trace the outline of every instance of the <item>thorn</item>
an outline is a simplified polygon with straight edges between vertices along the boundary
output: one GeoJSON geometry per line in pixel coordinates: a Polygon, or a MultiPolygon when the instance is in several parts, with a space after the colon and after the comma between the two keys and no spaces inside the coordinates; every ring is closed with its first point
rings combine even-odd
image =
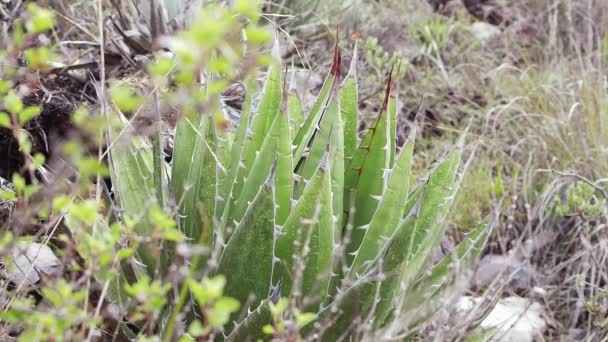
{"type": "Polygon", "coordinates": [[[383,196],[381,195],[370,195],[370,197],[378,201],[379,203],[382,200],[383,196]]]}
{"type": "Polygon", "coordinates": [[[356,229],[363,230],[368,230],[370,226],[370,224],[365,224],[367,225],[363,225],[356,228],[356,229]]]}
{"type": "Polygon", "coordinates": [[[393,238],[385,236],[381,235],[380,234],[380,239],[381,239],[387,242],[391,240],[393,238]]]}

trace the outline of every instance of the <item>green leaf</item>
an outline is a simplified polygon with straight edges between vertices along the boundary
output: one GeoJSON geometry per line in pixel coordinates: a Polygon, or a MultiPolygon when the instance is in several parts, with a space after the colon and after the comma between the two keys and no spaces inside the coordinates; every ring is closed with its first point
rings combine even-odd
{"type": "Polygon", "coordinates": [[[339,124],[338,120],[339,118],[337,101],[333,100],[330,100],[326,110],[321,118],[320,127],[315,129],[315,134],[308,150],[308,155],[300,160],[296,172],[299,176],[297,185],[296,183],[294,198],[298,199],[301,195],[307,183],[313,176],[316,172],[322,159],[326,152],[333,126],[339,124]]]}
{"type": "Polygon", "coordinates": [[[315,175],[310,181],[285,224],[276,239],[275,248],[275,257],[280,260],[280,267],[273,272],[275,283],[282,279],[282,293],[289,294],[293,286],[298,285],[304,295],[311,294],[313,290],[320,294],[322,299],[326,292],[331,268],[334,242],[333,221],[331,209],[331,193],[330,176],[324,162],[315,175]],[[306,265],[301,275],[294,269],[295,261],[302,262],[306,265]],[[294,284],[294,275],[302,276],[298,284],[294,284]]]}
{"type": "Polygon", "coordinates": [[[23,110],[23,104],[21,99],[18,95],[14,90],[12,90],[8,92],[8,93],[4,98],[4,105],[7,111],[11,113],[16,115],[23,110]]]}
{"type": "Polygon", "coordinates": [[[255,340],[260,338],[264,338],[265,333],[264,332],[263,327],[271,323],[272,321],[272,317],[269,304],[271,303],[270,299],[266,299],[244,319],[230,332],[226,339],[229,342],[237,342],[249,340],[255,340]]]}
{"type": "MultiPolygon", "coordinates": [[[[460,160],[461,147],[457,147],[432,173],[417,205],[413,209],[410,219],[405,220],[394,236],[385,253],[386,257],[383,263],[383,270],[385,277],[380,289],[382,295],[378,303],[375,324],[382,324],[392,308],[396,308],[394,301],[400,291],[407,290],[422,272],[432,250],[439,244],[447,226],[447,216],[454,202],[454,196],[459,187],[460,178],[456,181],[456,174],[460,160]]],[[[396,306],[400,308],[400,303],[396,306]]]]}
{"type": "Polygon", "coordinates": [[[397,119],[399,107],[399,83],[398,79],[400,70],[397,70],[393,86],[391,87],[391,91],[389,97],[387,112],[390,119],[389,140],[391,144],[390,147],[391,156],[389,165],[393,166],[396,147],[396,131],[397,119]]]}
{"type": "Polygon", "coordinates": [[[258,2],[254,1],[246,0],[237,0],[234,5],[234,10],[248,17],[252,22],[256,22],[259,18],[260,14],[260,10],[258,2]]]}
{"type": "Polygon", "coordinates": [[[314,334],[318,336],[317,341],[324,341],[331,342],[340,340],[344,336],[348,336],[351,331],[368,321],[368,313],[371,306],[371,302],[370,298],[374,298],[376,284],[367,278],[353,284],[337,295],[337,298],[330,304],[320,311],[316,318],[301,329],[301,333],[305,336],[311,336],[314,334]],[[320,325],[327,328],[319,331],[320,325]]]}
{"type": "Polygon", "coordinates": [[[308,312],[309,313],[303,313],[296,315],[296,321],[299,326],[303,326],[313,321],[315,318],[317,314],[308,312]]]}
{"type": "Polygon", "coordinates": [[[11,125],[12,124],[10,116],[6,113],[4,112],[0,112],[0,127],[2,127],[9,128],[11,125]]]}
{"type": "MultiPolygon", "coordinates": [[[[271,184],[266,183],[259,192],[242,220],[232,235],[220,258],[216,273],[225,275],[227,282],[225,294],[235,298],[244,303],[251,299],[252,294],[256,300],[265,299],[268,295],[272,271],[275,219],[273,192],[271,184]]],[[[271,176],[268,181],[273,181],[271,176]]]]}
{"type": "Polygon", "coordinates": [[[357,68],[356,66],[358,58],[358,41],[356,41],[353,52],[353,56],[349,71],[342,83],[339,90],[340,98],[340,110],[343,123],[344,157],[346,162],[349,163],[352,159],[356,150],[357,144],[358,114],[358,91],[357,68]]]}
{"type": "MultiPolygon", "coordinates": [[[[111,306],[122,316],[127,315],[129,309],[133,302],[132,298],[125,289],[125,284],[134,284],[139,279],[148,277],[146,271],[143,269],[141,261],[133,254],[134,250],[130,248],[121,249],[117,243],[113,252],[121,262],[121,267],[117,270],[110,264],[95,263],[93,266],[97,270],[92,274],[98,284],[108,284],[107,296],[111,306]],[[133,272],[135,277],[131,278],[127,275],[129,271],[133,272]]],[[[84,222],[80,219],[72,211],[68,210],[64,219],[65,226],[71,231],[71,236],[76,246],[79,257],[85,260],[93,260],[95,257],[87,246],[87,240],[96,239],[102,239],[112,234],[110,227],[102,220],[96,220],[95,225],[96,229],[94,230],[92,225],[84,222]]],[[[121,329],[127,334],[133,334],[126,327],[121,329]]],[[[116,240],[120,239],[120,235],[118,235],[116,240]]]]}
{"type": "Polygon", "coordinates": [[[279,124],[279,133],[277,149],[276,172],[276,185],[275,189],[276,193],[276,221],[277,225],[282,226],[287,219],[291,210],[293,191],[293,167],[290,130],[288,114],[285,107],[278,114],[279,124]]]}
{"type": "Polygon", "coordinates": [[[389,95],[391,90],[391,78],[389,77],[384,103],[378,117],[356,152],[354,157],[345,173],[345,194],[344,198],[345,204],[344,208],[350,208],[354,205],[355,210],[354,225],[350,242],[347,248],[349,262],[352,262],[354,253],[358,250],[365,234],[363,227],[369,224],[377,208],[384,189],[386,188],[387,174],[391,167],[389,166],[391,153],[389,137],[390,119],[387,113],[386,114],[389,95]]]}
{"type": "Polygon", "coordinates": [[[442,307],[444,303],[442,294],[450,287],[451,274],[455,272],[454,276],[462,274],[474,264],[486,243],[492,231],[495,220],[488,222],[490,218],[486,218],[457,245],[453,252],[444,257],[419,279],[415,282],[410,291],[407,292],[404,299],[403,312],[409,316],[410,321],[414,324],[422,322],[442,307]],[[419,308],[413,311],[412,308],[419,308]]]}
{"type": "MultiPolygon", "coordinates": [[[[145,147],[139,137],[130,137],[123,135],[115,141],[109,151],[110,161],[110,173],[117,200],[127,217],[136,220],[135,231],[140,237],[149,237],[153,227],[147,214],[148,210],[156,201],[152,172],[152,160],[150,150],[145,147]]],[[[159,258],[151,251],[158,246],[148,246],[143,244],[138,247],[137,251],[142,261],[147,267],[148,274],[154,275],[159,258]]]]}
{"type": "Polygon", "coordinates": [[[344,191],[344,174],[345,170],[344,147],[343,124],[338,108],[335,109],[331,106],[337,106],[334,99],[330,104],[329,113],[335,113],[330,136],[329,159],[330,157],[331,188],[332,194],[332,208],[336,227],[335,232],[335,241],[341,241],[342,237],[342,231],[344,211],[343,205],[344,191]]]}
{"type": "Polygon", "coordinates": [[[337,40],[334,49],[333,61],[330,73],[328,75],[315,102],[298,133],[295,137],[293,143],[295,147],[294,154],[294,161],[297,163],[302,157],[308,145],[310,140],[316,132],[316,127],[326,110],[329,99],[330,91],[333,87],[336,79],[339,75],[340,71],[341,53],[338,46],[338,42],[337,40]]]}
{"type": "Polygon", "coordinates": [[[271,128],[269,132],[266,136],[261,150],[257,153],[252,165],[251,169],[245,180],[241,191],[229,216],[229,225],[233,222],[240,222],[251,202],[254,198],[267,177],[273,164],[277,148],[277,143],[280,133],[280,116],[276,115],[271,128]]]}
{"type": "Polygon", "coordinates": [[[29,106],[24,109],[18,113],[18,119],[19,123],[23,125],[32,119],[40,114],[40,107],[36,106],[29,106]]]}
{"type": "Polygon", "coordinates": [[[112,101],[121,112],[125,113],[129,113],[134,111],[138,109],[144,103],[144,99],[141,96],[137,95],[131,87],[124,85],[114,84],[110,89],[110,93],[112,101]]]}
{"type": "Polygon", "coordinates": [[[219,328],[223,326],[229,322],[230,316],[238,310],[240,303],[236,299],[227,297],[223,297],[218,300],[214,305],[212,309],[208,311],[208,317],[209,323],[213,328],[219,328]]]}
{"type": "Polygon", "coordinates": [[[447,157],[434,171],[429,178],[425,191],[422,204],[416,218],[414,227],[407,232],[410,236],[406,254],[410,259],[417,253],[419,248],[427,249],[431,246],[421,246],[422,240],[428,238],[430,233],[434,228],[434,224],[443,217],[454,202],[453,194],[457,189],[453,187],[460,159],[461,148],[455,148],[447,157]]]}
{"type": "Polygon", "coordinates": [[[39,7],[39,6],[33,3],[29,3],[27,7],[30,17],[26,23],[26,27],[29,33],[35,33],[33,34],[44,32],[54,27],[55,21],[55,13],[48,9],[39,7]]]}
{"type": "Polygon", "coordinates": [[[222,188],[219,195],[222,200],[219,204],[218,210],[227,214],[229,206],[234,200],[234,185],[237,181],[237,175],[245,146],[251,110],[252,94],[254,90],[254,83],[251,79],[246,82],[246,90],[245,97],[238,128],[236,133],[233,139],[233,143],[231,148],[229,160],[227,167],[226,176],[222,188]]]}
{"type": "Polygon", "coordinates": [[[173,165],[172,170],[172,181],[176,202],[181,203],[180,210],[181,223],[180,228],[187,237],[207,244],[211,243],[211,232],[204,230],[204,227],[208,227],[212,224],[215,206],[215,196],[217,177],[217,161],[214,156],[215,146],[215,126],[213,118],[193,113],[184,117],[177,122],[173,165]],[[206,234],[201,241],[201,234],[206,234]]]}
{"type": "Polygon", "coordinates": [[[355,279],[327,308],[322,311],[314,322],[306,326],[305,331],[309,334],[315,330],[314,323],[330,319],[334,322],[324,333],[322,341],[332,341],[354,328],[360,322],[372,321],[375,326],[381,325],[392,309],[403,308],[400,302],[395,303],[399,293],[408,293],[409,289],[420,275],[431,251],[439,243],[439,239],[445,231],[447,213],[453,202],[452,196],[458,188],[458,182],[454,181],[458,163],[460,159],[460,148],[457,148],[440,164],[432,175],[423,191],[417,190],[413,193],[420,193],[419,197],[410,197],[406,206],[411,207],[410,214],[400,225],[378,256],[370,264],[369,271],[355,279]],[[407,248],[402,248],[410,242],[412,228],[417,224],[426,227],[427,234],[412,258],[407,248]],[[373,316],[368,316],[373,306],[375,309],[373,316]]]}
{"type": "Polygon", "coordinates": [[[256,111],[251,120],[251,124],[245,145],[245,149],[241,156],[241,166],[238,171],[238,175],[234,187],[233,193],[236,195],[240,194],[244,185],[244,180],[251,172],[257,155],[261,150],[277,114],[281,103],[282,93],[282,78],[280,58],[277,56],[278,52],[278,40],[275,40],[275,45],[273,49],[274,58],[269,68],[260,102],[256,111]]]}
{"type": "Polygon", "coordinates": [[[365,235],[361,245],[355,257],[350,270],[350,279],[354,279],[356,274],[363,274],[368,263],[376,259],[398,227],[401,220],[402,210],[408,199],[409,186],[414,142],[410,139],[404,147],[398,162],[391,171],[389,182],[378,208],[372,219],[371,223],[366,228],[365,235]]]}

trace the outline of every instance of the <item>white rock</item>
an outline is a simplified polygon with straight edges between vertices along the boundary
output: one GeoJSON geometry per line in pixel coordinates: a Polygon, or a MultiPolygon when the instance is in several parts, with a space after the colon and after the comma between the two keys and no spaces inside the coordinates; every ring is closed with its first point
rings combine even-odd
{"type": "Polygon", "coordinates": [[[40,281],[41,275],[52,276],[57,276],[63,271],[63,265],[60,260],[47,245],[33,242],[19,242],[13,249],[9,260],[3,259],[5,277],[16,285],[23,283],[27,285],[33,285],[40,281]]]}
{"type": "MultiPolygon", "coordinates": [[[[512,296],[506,298],[500,299],[496,305],[485,319],[481,323],[479,327],[485,331],[491,329],[498,329],[490,341],[503,342],[533,342],[537,338],[542,336],[546,328],[546,322],[542,317],[544,312],[543,308],[540,304],[521,297],[512,296]]],[[[458,311],[464,313],[469,313],[482,298],[464,297],[461,298],[457,304],[458,311]]]]}
{"type": "Polygon", "coordinates": [[[471,30],[473,34],[478,40],[483,41],[487,40],[501,33],[501,30],[497,27],[493,25],[489,24],[485,22],[476,22],[471,25],[471,30]]]}

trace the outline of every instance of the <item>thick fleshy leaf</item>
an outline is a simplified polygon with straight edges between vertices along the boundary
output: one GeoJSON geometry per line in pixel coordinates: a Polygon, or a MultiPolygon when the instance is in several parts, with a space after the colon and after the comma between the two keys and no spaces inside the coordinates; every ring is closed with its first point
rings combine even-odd
{"type": "Polygon", "coordinates": [[[322,117],[318,129],[317,127],[312,141],[309,147],[307,156],[300,161],[296,171],[299,180],[295,187],[294,196],[296,199],[300,197],[307,183],[313,176],[317,170],[322,158],[326,155],[327,147],[330,141],[330,135],[335,125],[338,124],[339,112],[337,101],[335,99],[331,99],[322,117]]]}
{"type": "Polygon", "coordinates": [[[351,161],[355,152],[357,145],[358,113],[358,91],[357,68],[356,66],[358,58],[358,41],[356,41],[349,71],[342,83],[339,90],[340,102],[340,109],[343,125],[344,157],[347,163],[351,161]]]}
{"type": "MultiPolygon", "coordinates": [[[[149,236],[153,226],[150,222],[147,214],[148,210],[156,201],[152,171],[152,158],[150,149],[144,145],[140,137],[129,137],[125,135],[117,139],[110,149],[110,172],[115,196],[125,215],[137,222],[134,228],[139,236],[149,236]]],[[[137,250],[142,262],[146,265],[148,274],[153,275],[160,259],[152,251],[155,246],[140,245],[137,250]]]]}
{"type": "MultiPolygon", "coordinates": [[[[378,288],[381,283],[381,279],[382,270],[379,266],[383,261],[386,255],[387,244],[382,252],[373,261],[369,263],[371,271],[359,276],[355,279],[345,278],[341,285],[337,282],[332,282],[332,286],[340,285],[339,289],[329,289],[338,292],[313,323],[307,325],[305,331],[310,332],[314,331],[314,324],[329,320],[330,321],[335,321],[330,328],[324,332],[322,341],[333,341],[339,338],[343,334],[351,329],[356,327],[366,320],[365,315],[367,315],[372,307],[373,303],[378,297],[378,288]]],[[[406,206],[412,209],[420,204],[420,190],[415,190],[409,197],[406,206]]],[[[401,229],[407,221],[402,220],[397,229],[401,229]]],[[[414,217],[410,215],[408,219],[410,220],[414,217]]]]}
{"type": "Polygon", "coordinates": [[[382,266],[385,279],[380,286],[381,297],[377,305],[375,324],[377,325],[382,323],[391,310],[395,308],[395,300],[400,292],[410,287],[423,270],[431,252],[440,242],[441,237],[444,233],[447,226],[447,215],[454,202],[451,198],[458,189],[460,179],[456,180],[456,174],[460,160],[460,148],[456,148],[434,171],[431,175],[421,197],[421,203],[414,208],[411,217],[404,222],[394,236],[386,251],[386,256],[382,266]]]}
{"type": "Polygon", "coordinates": [[[266,299],[260,303],[260,305],[238,324],[227,337],[226,341],[234,342],[247,341],[249,340],[254,341],[264,338],[263,327],[268,324],[271,324],[272,320],[272,315],[270,309],[270,299],[266,299]]]}
{"type": "Polygon", "coordinates": [[[385,100],[380,112],[373,126],[369,129],[367,134],[346,171],[345,182],[344,206],[345,210],[353,205],[355,210],[354,227],[347,250],[351,262],[354,254],[359,248],[365,234],[365,230],[360,228],[369,224],[378,206],[381,197],[387,183],[387,175],[390,168],[390,148],[391,144],[389,135],[390,119],[386,112],[392,84],[391,77],[389,77],[385,95],[385,100]],[[354,203],[350,200],[354,196],[354,203]]]}
{"type": "Polygon", "coordinates": [[[246,82],[246,90],[245,97],[238,127],[232,142],[229,161],[227,164],[226,178],[222,185],[219,195],[222,200],[219,204],[218,211],[223,213],[226,206],[234,201],[234,196],[233,191],[234,185],[237,181],[237,174],[242,157],[247,137],[247,131],[249,128],[252,98],[252,93],[254,89],[254,82],[250,80],[246,82]]]}
{"type": "MultiPolygon", "coordinates": [[[[332,127],[330,136],[329,147],[330,172],[331,176],[331,193],[334,228],[334,240],[337,248],[342,240],[342,231],[344,214],[343,209],[344,179],[344,166],[345,164],[343,155],[344,147],[342,124],[343,124],[340,115],[336,115],[332,127]]],[[[332,274],[329,282],[327,294],[324,304],[331,300],[335,294],[335,291],[342,277],[343,261],[343,257],[334,252],[334,257],[332,263],[332,274]]]]}
{"type": "Polygon", "coordinates": [[[276,173],[276,223],[281,226],[284,224],[291,210],[293,193],[293,165],[289,119],[286,106],[286,103],[284,103],[277,118],[279,121],[279,132],[277,146],[276,173]]]}
{"type": "Polygon", "coordinates": [[[393,165],[394,161],[394,157],[396,152],[396,128],[398,112],[400,104],[399,103],[399,82],[398,78],[400,73],[400,67],[399,65],[389,97],[387,112],[390,119],[389,140],[391,144],[390,149],[391,156],[389,165],[393,165]]]}
{"type": "Polygon", "coordinates": [[[362,322],[373,322],[375,326],[381,325],[394,307],[400,293],[406,293],[413,284],[412,280],[416,279],[424,269],[424,264],[430,252],[440,242],[435,238],[445,231],[447,213],[452,203],[449,198],[458,188],[458,184],[453,184],[460,156],[459,148],[448,156],[436,169],[422,191],[414,191],[420,193],[419,197],[410,197],[406,206],[411,207],[410,213],[406,219],[401,222],[398,228],[376,259],[372,262],[368,272],[345,284],[343,290],[329,306],[320,313],[314,323],[308,325],[304,331],[310,332],[314,331],[314,324],[330,319],[335,322],[324,333],[322,341],[333,341],[362,322]],[[420,227],[428,225],[427,234],[412,258],[405,246],[409,243],[412,229],[423,217],[427,217],[420,223],[420,227]],[[374,307],[373,316],[367,317],[374,307]],[[435,198],[443,198],[438,203],[435,198]]]}
{"type": "MultiPolygon", "coordinates": [[[[344,149],[344,137],[342,133],[344,124],[340,115],[335,115],[332,125],[329,143],[330,143],[329,151],[332,195],[332,207],[335,223],[335,238],[337,242],[341,241],[342,235],[342,230],[344,213],[343,209],[344,187],[344,172],[345,168],[344,149]]],[[[330,105],[330,110],[334,110],[332,108],[333,102],[330,105]]],[[[338,113],[339,109],[335,111],[338,113]]]]}
{"type": "Polygon", "coordinates": [[[324,297],[330,274],[334,241],[333,222],[331,206],[331,193],[330,176],[325,165],[321,165],[316,174],[310,181],[282,229],[278,233],[275,246],[275,256],[280,261],[274,272],[274,283],[281,281],[282,295],[290,294],[294,286],[298,286],[304,296],[313,293],[319,294],[319,301],[324,297]]]}
{"type": "Polygon", "coordinates": [[[242,152],[238,171],[233,190],[233,194],[236,196],[241,193],[246,178],[252,170],[253,166],[258,154],[261,150],[273,123],[281,103],[283,82],[282,77],[281,64],[279,54],[278,37],[273,48],[273,60],[268,71],[265,82],[260,101],[251,120],[251,124],[248,131],[243,153],[242,152]]]}
{"type": "Polygon", "coordinates": [[[271,128],[265,138],[261,150],[255,154],[255,158],[249,173],[244,180],[244,184],[231,211],[228,224],[235,222],[240,222],[251,202],[252,202],[260,188],[266,179],[272,167],[277,148],[277,142],[279,137],[280,121],[280,116],[276,115],[271,128]]]}
{"type": "Polygon", "coordinates": [[[224,295],[235,298],[244,304],[253,298],[257,302],[268,297],[269,292],[273,261],[273,251],[275,228],[275,211],[272,184],[273,180],[271,176],[256,196],[243,218],[231,236],[221,256],[217,270],[217,274],[223,274],[227,279],[224,295]]]}
{"type": "MultiPolygon", "coordinates": [[[[205,223],[212,224],[215,208],[215,197],[217,177],[217,161],[214,154],[215,150],[215,128],[214,119],[207,116],[199,116],[193,113],[184,117],[178,121],[176,129],[175,147],[172,171],[173,175],[172,180],[176,202],[181,204],[179,209],[180,217],[180,227],[187,237],[198,241],[205,223]]],[[[208,243],[211,239],[207,238],[204,242],[208,243]]],[[[208,238],[213,234],[207,234],[208,238]]]]}
{"type": "MultiPolygon", "coordinates": [[[[436,264],[425,274],[415,282],[410,291],[407,292],[404,298],[403,312],[414,325],[418,321],[423,321],[443,306],[442,295],[451,284],[452,272],[457,272],[461,274],[472,266],[477,259],[492,232],[494,220],[490,221],[490,217],[482,222],[461,241],[456,247],[453,252],[447,255],[436,264]]],[[[457,277],[458,273],[453,276],[457,277]]]]}
{"type": "Polygon", "coordinates": [[[347,336],[356,328],[368,323],[368,316],[372,305],[372,301],[375,296],[377,285],[372,276],[367,278],[362,278],[350,286],[343,288],[343,292],[338,293],[333,302],[323,308],[314,320],[301,329],[301,333],[306,336],[311,336],[315,334],[319,337],[315,340],[331,342],[340,340],[347,336]],[[321,331],[317,327],[327,327],[321,331]]]}
{"type": "Polygon", "coordinates": [[[316,131],[316,127],[319,123],[327,107],[330,96],[330,91],[333,87],[336,80],[340,74],[341,53],[337,41],[334,47],[333,63],[330,72],[327,77],[315,102],[298,133],[295,137],[293,143],[295,147],[294,154],[294,160],[297,164],[302,157],[311,139],[316,131]]]}
{"type": "Polygon", "coordinates": [[[363,274],[366,267],[370,267],[368,263],[376,259],[386,244],[394,234],[401,220],[402,213],[402,209],[407,202],[408,197],[413,148],[414,142],[410,139],[406,144],[397,163],[391,172],[390,179],[378,208],[372,219],[371,223],[366,228],[365,235],[362,244],[355,257],[350,272],[350,278],[354,279],[356,274],[363,274]]]}
{"type": "Polygon", "coordinates": [[[418,251],[420,247],[424,248],[428,250],[429,246],[421,246],[422,241],[430,237],[430,233],[434,228],[434,224],[439,220],[443,219],[442,214],[444,215],[454,201],[451,197],[457,189],[454,188],[455,184],[456,174],[460,161],[460,156],[461,150],[458,146],[454,151],[452,151],[442,163],[437,167],[429,178],[428,183],[424,192],[424,198],[415,222],[413,229],[407,231],[409,238],[409,245],[406,254],[410,260],[418,251]]]}

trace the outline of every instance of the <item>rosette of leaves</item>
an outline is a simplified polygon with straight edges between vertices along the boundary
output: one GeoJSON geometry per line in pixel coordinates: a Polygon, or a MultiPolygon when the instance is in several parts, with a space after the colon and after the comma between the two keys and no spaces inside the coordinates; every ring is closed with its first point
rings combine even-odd
{"type": "MultiPolygon", "coordinates": [[[[275,43],[272,56],[267,58],[263,88],[259,93],[251,79],[245,81],[247,91],[238,125],[234,131],[220,113],[219,95],[232,80],[239,79],[247,65],[258,63],[252,53],[269,39],[268,32],[256,25],[260,11],[245,0],[236,2],[234,10],[218,6],[206,9],[189,29],[165,40],[163,46],[172,53],[158,55],[152,46],[143,46],[141,53],[155,56],[146,67],[150,77],[136,82],[150,90],[147,99],[123,85],[109,90],[113,106],[108,106],[108,127],[104,127],[112,189],[105,203],[89,198],[55,196],[50,204],[53,211],[62,213],[81,260],[100,288],[86,334],[109,330],[123,340],[159,335],[167,342],[181,335],[238,341],[271,335],[279,339],[301,336],[331,341],[364,334],[396,336],[414,330],[440,307],[454,265],[467,265],[478,254],[489,233],[489,226],[482,222],[449,256],[430,266],[430,255],[444,235],[449,214],[465,168],[462,164],[462,141],[447,152],[425,179],[417,184],[411,177],[414,134],[399,152],[395,145],[398,83],[389,76],[384,102],[373,124],[361,140],[357,139],[358,109],[356,54],[345,77],[341,71],[341,52],[336,43],[331,71],[310,110],[304,111],[294,82],[287,82],[275,43]],[[164,106],[179,108],[172,161],[166,162],[161,147],[160,112],[164,106]],[[134,117],[150,101],[156,127],[151,144],[132,132],[132,122],[125,118],[128,111],[134,117]],[[243,48],[241,38],[246,36],[248,50],[243,48]],[[241,17],[255,24],[241,25],[241,17]]],[[[87,295],[65,282],[56,293],[42,291],[56,309],[69,302],[74,315],[64,321],[40,319],[46,314],[13,307],[3,318],[19,322],[28,314],[30,327],[43,320],[49,337],[74,326],[84,326],[81,302],[87,295]]],[[[101,175],[97,164],[78,166],[82,176],[101,175]]],[[[148,40],[133,40],[130,32],[123,32],[125,42],[131,49],[148,40]]],[[[166,30],[158,28],[149,37],[161,37],[166,30]]]]}
{"type": "MultiPolygon", "coordinates": [[[[233,133],[217,115],[217,102],[208,102],[203,111],[190,110],[177,121],[173,161],[168,166],[156,153],[132,140],[115,144],[110,150],[114,189],[125,216],[134,219],[135,234],[144,235],[166,215],[144,216],[154,202],[169,213],[167,202],[175,203],[177,227],[184,236],[174,240],[181,246],[209,252],[196,254],[190,261],[188,280],[180,286],[164,336],[172,336],[176,320],[191,293],[195,312],[205,304],[205,297],[196,280],[202,274],[223,275],[226,280],[223,294],[240,302],[243,312],[226,311],[221,338],[237,341],[272,334],[276,337],[307,336],[332,341],[345,336],[381,332],[394,336],[410,331],[437,311],[453,265],[468,265],[478,254],[491,231],[488,222],[481,223],[452,253],[434,265],[429,264],[431,254],[445,233],[449,214],[465,168],[462,162],[462,140],[444,155],[426,178],[417,183],[411,177],[414,134],[398,153],[395,145],[396,117],[398,111],[397,82],[389,77],[382,107],[371,127],[361,140],[357,139],[358,107],[356,56],[344,78],[340,69],[341,52],[336,43],[331,71],[310,110],[305,113],[293,83],[288,86],[275,42],[274,52],[259,97],[253,82],[247,82],[247,92],[238,127],[233,133]],[[281,297],[288,299],[282,310],[276,309],[281,297]],[[395,321],[406,322],[397,328],[395,321]]],[[[153,278],[168,272],[174,256],[172,244],[165,240],[163,245],[140,244],[137,254],[146,271],[140,276],[153,278]]],[[[202,86],[203,99],[219,93],[212,87],[202,86]]]]}

